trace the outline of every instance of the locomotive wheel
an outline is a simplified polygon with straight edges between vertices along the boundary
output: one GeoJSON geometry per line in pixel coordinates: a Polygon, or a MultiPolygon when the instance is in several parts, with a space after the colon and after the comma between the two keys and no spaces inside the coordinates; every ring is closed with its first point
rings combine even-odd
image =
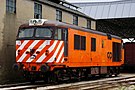
{"type": "Polygon", "coordinates": [[[84,73],[80,68],[78,71],[78,81],[81,81],[83,78],[84,73]]]}
{"type": "Polygon", "coordinates": [[[33,84],[34,84],[36,80],[36,76],[28,73],[29,72],[24,72],[24,76],[27,82],[28,81],[29,81],[33,84]]]}
{"type": "Polygon", "coordinates": [[[119,69],[116,69],[115,72],[115,77],[117,77],[118,76],[120,72],[119,69]]]}
{"type": "Polygon", "coordinates": [[[109,77],[112,77],[113,73],[111,69],[109,69],[108,73],[109,77]]]}
{"type": "Polygon", "coordinates": [[[56,74],[53,72],[49,72],[48,75],[48,80],[47,78],[49,84],[50,83],[55,83],[53,84],[57,83],[58,79],[57,78],[57,74],[56,74]]]}
{"type": "Polygon", "coordinates": [[[118,75],[118,73],[116,73],[115,76],[116,78],[118,75]]]}

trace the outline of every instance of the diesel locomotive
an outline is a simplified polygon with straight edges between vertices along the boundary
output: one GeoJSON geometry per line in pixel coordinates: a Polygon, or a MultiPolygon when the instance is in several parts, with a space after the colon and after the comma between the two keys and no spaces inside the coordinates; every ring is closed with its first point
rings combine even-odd
{"type": "Polygon", "coordinates": [[[14,69],[23,71],[23,74],[26,79],[30,81],[35,81],[41,79],[41,80],[45,80],[47,82],[55,82],[59,80],[70,79],[78,78],[78,79],[96,75],[108,75],[110,76],[115,75],[117,76],[120,72],[120,68],[121,66],[124,62],[124,51],[122,47],[122,40],[120,37],[113,35],[108,34],[94,30],[92,30],[80,27],[75,25],[59,22],[53,21],[49,21],[45,19],[32,19],[28,21],[30,22],[20,26],[18,32],[16,40],[16,64],[14,64],[14,69]]]}

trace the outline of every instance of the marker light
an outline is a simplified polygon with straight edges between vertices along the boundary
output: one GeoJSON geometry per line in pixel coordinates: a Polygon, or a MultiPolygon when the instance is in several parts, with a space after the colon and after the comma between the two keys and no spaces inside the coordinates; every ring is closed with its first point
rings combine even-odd
{"type": "Polygon", "coordinates": [[[50,67],[48,65],[44,64],[43,63],[40,67],[40,71],[42,72],[46,72],[49,71],[50,67]]]}
{"type": "Polygon", "coordinates": [[[19,70],[20,67],[19,66],[16,62],[13,66],[13,68],[15,71],[19,70]]]}
{"type": "Polygon", "coordinates": [[[27,67],[23,66],[23,70],[27,69],[25,68],[27,67]]]}
{"type": "Polygon", "coordinates": [[[18,55],[20,55],[21,50],[18,50],[18,55]]]}
{"type": "Polygon", "coordinates": [[[49,20],[46,19],[30,19],[29,22],[29,26],[36,25],[43,25],[44,23],[45,22],[49,20]]]}
{"type": "Polygon", "coordinates": [[[41,51],[37,51],[36,54],[39,54],[40,52],[41,51]]]}
{"type": "Polygon", "coordinates": [[[49,50],[46,50],[45,54],[46,56],[49,55],[49,50]]]}
{"type": "Polygon", "coordinates": [[[26,54],[29,54],[30,52],[31,51],[26,51],[26,54]]]}

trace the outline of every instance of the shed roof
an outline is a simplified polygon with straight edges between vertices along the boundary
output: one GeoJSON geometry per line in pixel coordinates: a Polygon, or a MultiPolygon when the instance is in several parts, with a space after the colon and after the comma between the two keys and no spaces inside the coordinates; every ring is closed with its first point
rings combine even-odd
{"type": "Polygon", "coordinates": [[[91,3],[93,2],[87,3],[75,3],[73,4],[81,8],[80,11],[93,18],[98,19],[104,19],[119,18],[128,18],[135,17],[135,10],[134,12],[135,8],[135,0],[120,0],[122,1],[107,2],[99,2],[91,3]]]}

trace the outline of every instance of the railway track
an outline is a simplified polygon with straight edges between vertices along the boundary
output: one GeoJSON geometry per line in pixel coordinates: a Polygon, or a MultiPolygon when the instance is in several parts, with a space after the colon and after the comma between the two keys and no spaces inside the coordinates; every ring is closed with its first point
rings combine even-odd
{"type": "Polygon", "coordinates": [[[51,87],[52,86],[47,87],[37,88],[37,90],[44,89],[59,90],[115,90],[113,89],[119,90],[124,87],[124,88],[128,88],[128,87],[131,89],[121,89],[124,90],[132,90],[130,86],[131,86],[135,89],[135,85],[134,87],[131,85],[134,85],[135,83],[135,76],[130,76],[132,77],[120,77],[110,78],[92,81],[88,81],[84,82],[74,83],[62,85],[55,86],[51,87]]]}
{"type": "MultiPolygon", "coordinates": [[[[21,89],[30,90],[50,90],[48,89],[55,90],[115,90],[113,89],[118,90],[122,88],[130,88],[130,90],[132,90],[133,87],[135,90],[135,74],[133,75],[128,76],[121,75],[118,77],[107,78],[103,78],[96,80],[98,79],[94,80],[85,81],[70,83],[60,84],[54,85],[48,84],[44,84],[44,82],[36,82],[35,84],[31,84],[27,82],[25,83],[16,84],[2,85],[0,86],[0,90],[23,90],[21,89]]],[[[121,89],[124,90],[128,90],[126,89],[121,89]]]]}

